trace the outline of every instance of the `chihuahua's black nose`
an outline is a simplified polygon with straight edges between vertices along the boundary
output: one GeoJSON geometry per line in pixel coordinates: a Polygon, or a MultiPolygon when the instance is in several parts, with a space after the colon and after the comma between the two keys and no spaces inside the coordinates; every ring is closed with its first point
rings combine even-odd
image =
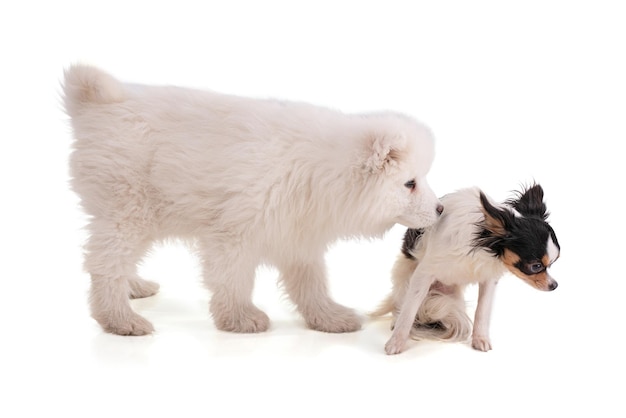
{"type": "Polygon", "coordinates": [[[556,281],[552,281],[549,286],[549,290],[551,291],[555,290],[558,286],[558,283],[556,281]]]}
{"type": "Polygon", "coordinates": [[[436,210],[439,215],[441,215],[443,213],[444,207],[442,204],[438,204],[436,210]]]}

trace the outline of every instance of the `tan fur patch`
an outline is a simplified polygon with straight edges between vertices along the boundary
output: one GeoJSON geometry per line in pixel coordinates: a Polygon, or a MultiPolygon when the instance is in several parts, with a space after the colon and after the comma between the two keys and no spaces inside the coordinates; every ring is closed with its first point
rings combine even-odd
{"type": "Polygon", "coordinates": [[[503,259],[503,261],[507,267],[516,269],[517,270],[514,266],[520,259],[519,255],[518,255],[512,251],[507,249],[505,249],[503,259]]]}
{"type": "MultiPolygon", "coordinates": [[[[550,290],[550,285],[551,281],[547,271],[532,275],[528,275],[519,270],[515,265],[520,259],[519,255],[507,249],[506,248],[502,260],[509,270],[512,273],[533,287],[540,290],[550,290]]],[[[547,267],[546,260],[547,256],[543,256],[542,263],[547,267]]]]}
{"type": "Polygon", "coordinates": [[[482,210],[485,217],[485,227],[490,231],[497,236],[506,236],[506,230],[504,226],[501,221],[496,219],[491,216],[483,209],[482,210]]]}

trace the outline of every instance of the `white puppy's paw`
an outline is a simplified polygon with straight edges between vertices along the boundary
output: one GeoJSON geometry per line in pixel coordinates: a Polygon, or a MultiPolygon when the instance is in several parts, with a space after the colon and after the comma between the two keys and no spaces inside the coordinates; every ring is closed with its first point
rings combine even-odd
{"type": "Polygon", "coordinates": [[[217,328],[223,331],[242,333],[257,333],[266,331],[269,329],[270,319],[264,312],[254,306],[248,306],[250,307],[234,309],[227,312],[214,312],[213,315],[215,324],[217,328]]]}
{"type": "Polygon", "coordinates": [[[492,349],[491,343],[488,337],[483,335],[473,335],[472,338],[472,347],[477,350],[481,351],[486,352],[492,349]]]}
{"type": "Polygon", "coordinates": [[[309,328],[323,332],[336,333],[353,332],[361,329],[362,325],[362,319],[354,310],[335,303],[331,303],[324,307],[313,312],[308,312],[304,314],[306,322],[309,328]]]}
{"type": "Polygon", "coordinates": [[[129,285],[130,289],[130,297],[134,299],[147,297],[155,295],[158,291],[161,286],[157,283],[145,280],[138,277],[135,277],[128,280],[129,285]]]}
{"type": "Polygon", "coordinates": [[[119,335],[130,336],[140,336],[150,334],[154,331],[153,325],[147,320],[135,312],[131,312],[124,315],[106,315],[94,316],[94,317],[106,332],[119,335]]]}

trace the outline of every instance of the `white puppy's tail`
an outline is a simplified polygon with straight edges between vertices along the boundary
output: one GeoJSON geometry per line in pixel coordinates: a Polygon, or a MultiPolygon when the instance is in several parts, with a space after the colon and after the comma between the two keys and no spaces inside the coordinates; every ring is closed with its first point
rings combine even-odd
{"type": "Polygon", "coordinates": [[[64,78],[63,87],[66,112],[71,116],[82,106],[89,103],[96,104],[108,104],[123,101],[125,97],[124,91],[121,83],[108,74],[94,67],[83,65],[74,65],[64,71],[64,78]]]}
{"type": "Polygon", "coordinates": [[[453,294],[447,294],[431,289],[426,299],[421,306],[416,316],[414,325],[411,331],[411,337],[414,339],[427,339],[451,341],[467,341],[471,335],[472,329],[472,322],[466,312],[466,306],[460,290],[453,294]]]}

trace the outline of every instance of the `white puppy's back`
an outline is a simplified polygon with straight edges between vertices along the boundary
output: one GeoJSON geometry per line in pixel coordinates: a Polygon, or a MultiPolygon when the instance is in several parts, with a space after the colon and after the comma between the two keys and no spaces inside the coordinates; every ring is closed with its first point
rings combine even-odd
{"type": "MultiPolygon", "coordinates": [[[[68,70],[65,83],[66,105],[78,141],[72,162],[74,186],[80,194],[91,195],[87,202],[100,201],[92,210],[104,210],[115,197],[105,191],[113,184],[130,188],[129,192],[142,194],[161,210],[160,215],[176,214],[178,234],[186,219],[192,223],[217,218],[227,224],[248,224],[260,214],[271,215],[266,219],[256,219],[257,223],[264,225],[273,221],[285,222],[298,213],[301,220],[312,215],[336,212],[331,205],[345,197],[347,182],[361,185],[363,179],[354,178],[354,167],[364,153],[363,137],[415,128],[413,121],[391,114],[352,116],[302,103],[250,99],[176,87],[131,85],[121,83],[95,68],[79,66],[68,70]]],[[[345,235],[353,232],[348,219],[340,219],[332,228],[346,227],[345,235]]],[[[323,226],[313,222],[317,231],[323,226]]],[[[187,225],[193,230],[198,225],[187,225]]],[[[372,225],[373,230],[382,225],[372,225]]]]}

